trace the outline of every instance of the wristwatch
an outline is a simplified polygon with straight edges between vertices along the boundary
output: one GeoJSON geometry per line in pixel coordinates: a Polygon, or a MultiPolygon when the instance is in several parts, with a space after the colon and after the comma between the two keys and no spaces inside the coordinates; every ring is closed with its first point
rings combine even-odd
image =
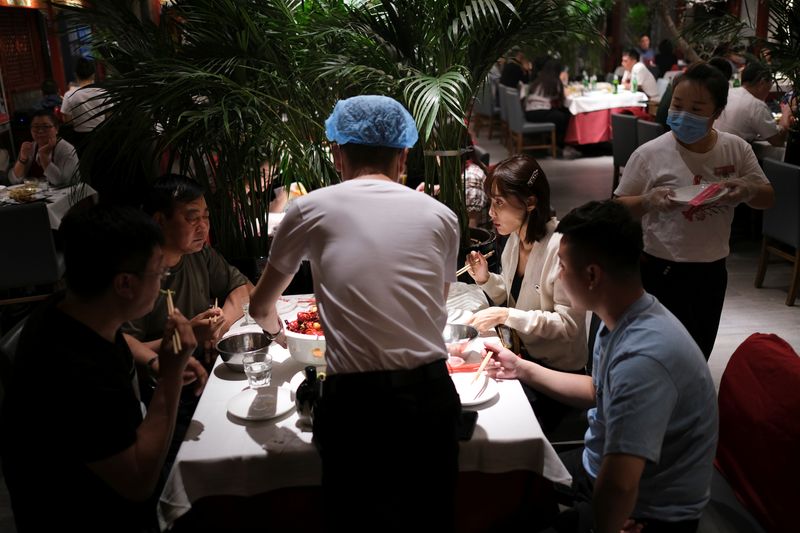
{"type": "Polygon", "coordinates": [[[271,333],[266,330],[262,328],[262,331],[267,338],[270,343],[274,341],[280,334],[283,330],[283,323],[279,318],[279,326],[280,326],[277,332],[273,333],[271,333]]]}

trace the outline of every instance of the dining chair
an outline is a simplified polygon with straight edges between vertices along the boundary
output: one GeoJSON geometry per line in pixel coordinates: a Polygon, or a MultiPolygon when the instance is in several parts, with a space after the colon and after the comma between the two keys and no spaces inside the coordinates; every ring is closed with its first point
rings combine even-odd
{"type": "Polygon", "coordinates": [[[24,328],[28,317],[26,316],[16,324],[0,338],[0,406],[4,398],[5,392],[9,387],[11,383],[13,365],[22,331],[24,328]]]}
{"type": "Polygon", "coordinates": [[[776,255],[794,264],[785,305],[793,307],[800,282],[800,167],[765,157],[763,169],[775,192],[775,202],[773,207],[764,211],[762,226],[762,247],[755,282],[756,289],[762,287],[770,255],[776,255]]]}
{"type": "Polygon", "coordinates": [[[637,132],[638,146],[641,146],[654,139],[664,134],[665,130],[664,126],[659,123],[647,120],[638,119],[637,128],[637,132]]]}
{"type": "Polygon", "coordinates": [[[500,116],[500,107],[496,105],[491,80],[487,80],[481,87],[475,99],[473,111],[474,134],[479,138],[480,132],[484,125],[488,126],[488,138],[492,139],[493,130],[498,126],[502,128],[502,122],[500,116]]]}
{"type": "Polygon", "coordinates": [[[4,253],[4,260],[0,262],[0,305],[4,305],[28,302],[45,299],[62,278],[63,272],[63,257],[56,251],[46,205],[40,202],[26,204],[0,207],[0,211],[0,248],[4,253]]]}
{"type": "Polygon", "coordinates": [[[612,195],[619,182],[621,168],[625,166],[630,156],[638,145],[636,124],[637,120],[636,116],[629,114],[611,113],[612,145],[612,149],[614,170],[612,186],[612,195]]]}
{"type": "Polygon", "coordinates": [[[662,77],[656,80],[658,94],[658,98],[661,99],[664,95],[671,82],[670,80],[662,77]]]}
{"type": "Polygon", "coordinates": [[[513,88],[503,87],[508,121],[509,143],[509,154],[520,153],[525,149],[536,149],[549,148],[554,159],[557,157],[556,128],[555,124],[550,122],[528,122],[525,118],[519,96],[519,91],[513,88]],[[549,134],[549,143],[523,145],[524,136],[530,134],[549,134]]]}

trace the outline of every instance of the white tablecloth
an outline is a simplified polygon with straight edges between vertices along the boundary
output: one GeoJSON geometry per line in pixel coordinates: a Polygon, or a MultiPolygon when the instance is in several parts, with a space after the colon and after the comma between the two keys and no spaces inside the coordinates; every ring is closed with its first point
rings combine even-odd
{"type": "MultiPolygon", "coordinates": [[[[80,183],[69,187],[58,189],[52,188],[45,184],[40,185],[40,191],[36,194],[35,198],[42,200],[47,201],[47,210],[51,228],[57,230],[63,218],[72,206],[78,202],[88,197],[96,196],[97,192],[87,184],[80,183]]],[[[0,189],[0,206],[15,205],[18,203],[9,197],[8,192],[17,188],[24,187],[24,183],[0,189]]]]}
{"type": "Polygon", "coordinates": [[[648,101],[647,95],[642,92],[633,93],[630,91],[619,89],[618,94],[614,94],[604,91],[592,91],[587,93],[582,96],[566,97],[566,104],[570,111],[573,115],[601,110],[617,108],[638,106],[645,107],[648,101]]]}
{"type": "MultiPolygon", "coordinates": [[[[245,375],[231,372],[218,358],[161,496],[158,508],[159,519],[162,529],[169,527],[175,520],[190,510],[193,501],[212,495],[254,495],[285,487],[318,486],[321,480],[321,467],[319,457],[311,442],[312,436],[310,427],[300,427],[295,409],[281,417],[264,421],[246,422],[227,414],[227,401],[247,386],[245,375]]],[[[489,402],[470,408],[480,412],[475,432],[471,441],[460,443],[460,470],[496,473],[524,470],[535,472],[553,481],[569,483],[570,476],[540,428],[518,381],[498,382],[499,395],[489,402]]],[[[273,359],[273,384],[289,383],[303,367],[291,358],[286,350],[274,344],[270,349],[273,359]]],[[[261,331],[257,326],[242,327],[238,325],[231,329],[261,331]]],[[[462,297],[467,290],[459,289],[455,293],[462,297]]]]}

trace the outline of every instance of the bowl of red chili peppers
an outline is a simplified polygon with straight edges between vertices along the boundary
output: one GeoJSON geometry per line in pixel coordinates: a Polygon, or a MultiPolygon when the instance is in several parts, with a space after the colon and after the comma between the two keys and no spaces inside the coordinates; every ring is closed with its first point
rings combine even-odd
{"type": "Polygon", "coordinates": [[[285,332],[287,347],[292,357],[303,365],[325,365],[325,339],[318,311],[316,306],[313,306],[306,311],[300,311],[294,320],[285,320],[285,332]]]}

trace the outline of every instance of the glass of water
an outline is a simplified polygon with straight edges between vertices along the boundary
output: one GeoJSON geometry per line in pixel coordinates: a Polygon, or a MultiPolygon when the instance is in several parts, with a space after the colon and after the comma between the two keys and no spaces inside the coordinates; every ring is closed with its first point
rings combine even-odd
{"type": "Polygon", "coordinates": [[[265,347],[265,349],[245,353],[242,359],[245,372],[250,388],[255,389],[269,386],[271,384],[272,358],[265,347]]]}

